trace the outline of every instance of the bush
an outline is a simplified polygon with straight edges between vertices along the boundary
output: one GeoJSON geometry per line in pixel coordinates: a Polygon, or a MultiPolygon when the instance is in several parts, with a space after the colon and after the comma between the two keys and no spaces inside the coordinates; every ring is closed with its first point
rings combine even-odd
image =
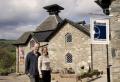
{"type": "Polygon", "coordinates": [[[8,75],[9,74],[9,70],[0,68],[0,75],[8,75]]]}
{"type": "Polygon", "coordinates": [[[84,78],[90,77],[91,79],[94,75],[98,77],[101,73],[102,74],[104,73],[101,71],[96,70],[92,70],[92,71],[86,73],[85,71],[81,76],[80,74],[79,78],[83,79],[84,78]]]}
{"type": "Polygon", "coordinates": [[[80,76],[81,80],[82,79],[87,77],[87,73],[86,72],[81,75],[80,76]]]}
{"type": "Polygon", "coordinates": [[[15,48],[12,49],[12,47],[9,49],[8,47],[4,48],[2,48],[4,47],[0,48],[0,75],[6,75],[11,72],[14,72],[15,70],[15,52],[13,52],[15,48]]]}

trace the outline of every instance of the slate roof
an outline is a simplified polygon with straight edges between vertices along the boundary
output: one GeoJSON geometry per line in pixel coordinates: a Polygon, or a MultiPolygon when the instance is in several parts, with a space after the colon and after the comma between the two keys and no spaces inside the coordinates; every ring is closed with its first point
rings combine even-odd
{"type": "Polygon", "coordinates": [[[21,35],[16,41],[14,44],[15,45],[19,44],[23,45],[26,44],[29,39],[30,39],[32,31],[28,31],[30,32],[26,32],[21,35]]]}
{"type": "Polygon", "coordinates": [[[73,26],[87,35],[90,36],[89,28],[85,26],[79,24],[67,19],[64,19],[61,23],[57,24],[56,28],[53,30],[38,31],[30,32],[26,32],[16,41],[16,45],[19,44],[26,44],[30,38],[31,37],[32,37],[38,42],[49,42],[49,40],[53,39],[51,38],[55,36],[55,34],[57,34],[62,27],[66,24],[68,23],[72,25],[73,26]]]}
{"type": "Polygon", "coordinates": [[[59,25],[62,26],[67,23],[69,23],[73,26],[87,35],[90,36],[90,32],[89,27],[84,26],[86,25],[81,25],[70,20],[66,19],[62,22],[64,23],[59,25]]]}
{"type": "Polygon", "coordinates": [[[15,45],[24,45],[29,42],[29,41],[31,38],[32,37],[38,42],[48,42],[47,37],[48,39],[48,36],[54,31],[52,30],[49,30],[47,31],[32,32],[26,32],[19,38],[17,40],[14,44],[15,45]]]}
{"type": "Polygon", "coordinates": [[[45,20],[38,26],[34,32],[26,32],[16,41],[15,45],[25,45],[30,39],[32,37],[38,42],[46,42],[50,40],[63,26],[64,25],[67,23],[69,23],[79,30],[83,32],[89,36],[90,35],[89,30],[81,25],[71,21],[67,19],[63,20],[58,16],[60,15],[56,14],[56,9],[58,14],[61,10],[65,9],[60,6],[56,4],[52,5],[44,7],[44,8],[49,11],[46,11],[50,13],[49,17],[45,20]]]}
{"type": "Polygon", "coordinates": [[[51,15],[37,27],[36,31],[40,31],[53,30],[58,26],[56,25],[62,21],[62,20],[59,16],[55,15],[51,15]]]}
{"type": "Polygon", "coordinates": [[[76,23],[70,20],[66,19],[65,18],[62,22],[57,25],[57,27],[53,32],[53,34],[52,32],[50,36],[49,34],[49,37],[47,39],[48,42],[51,38],[52,40],[52,37],[56,36],[54,35],[58,33],[61,28],[63,28],[63,26],[67,23],[71,24],[73,26],[84,33],[88,36],[90,36],[90,29],[89,28],[76,23]]]}
{"type": "Polygon", "coordinates": [[[51,35],[52,32],[53,34],[53,30],[47,30],[49,31],[44,31],[34,32],[32,35],[34,39],[38,42],[48,42],[47,37],[48,39],[49,35],[51,35]]]}

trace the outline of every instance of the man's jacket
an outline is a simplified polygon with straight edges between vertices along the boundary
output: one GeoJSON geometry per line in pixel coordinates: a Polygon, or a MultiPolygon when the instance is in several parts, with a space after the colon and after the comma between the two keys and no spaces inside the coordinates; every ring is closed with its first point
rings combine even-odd
{"type": "Polygon", "coordinates": [[[31,73],[29,74],[34,76],[35,75],[39,75],[38,68],[38,57],[41,55],[38,51],[36,56],[32,51],[28,53],[26,57],[25,66],[25,72],[26,74],[31,73]]]}

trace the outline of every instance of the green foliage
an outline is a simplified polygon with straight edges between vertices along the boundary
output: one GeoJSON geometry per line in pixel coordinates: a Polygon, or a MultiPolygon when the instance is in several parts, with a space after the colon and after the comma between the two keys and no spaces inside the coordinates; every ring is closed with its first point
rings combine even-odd
{"type": "Polygon", "coordinates": [[[95,70],[93,70],[89,72],[84,72],[83,74],[78,77],[82,78],[80,79],[88,77],[92,78],[94,75],[98,77],[101,73],[102,74],[104,73],[101,71],[95,70]]]}
{"type": "Polygon", "coordinates": [[[5,75],[9,74],[9,70],[0,68],[0,75],[5,75]]]}
{"type": "Polygon", "coordinates": [[[16,52],[15,53],[15,49],[16,51],[15,46],[12,45],[13,41],[9,40],[0,40],[0,74],[4,74],[12,72],[16,71],[15,70],[15,62],[16,58],[15,54],[16,52]]]}

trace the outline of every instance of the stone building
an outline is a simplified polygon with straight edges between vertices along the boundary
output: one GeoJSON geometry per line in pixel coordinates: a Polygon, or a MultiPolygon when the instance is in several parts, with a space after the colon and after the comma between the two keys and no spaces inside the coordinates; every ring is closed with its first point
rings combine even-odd
{"type": "MultiPolygon", "coordinates": [[[[89,29],[90,27],[83,23],[77,23],[67,19],[63,19],[59,16],[59,12],[64,9],[64,8],[56,4],[52,5],[44,7],[44,9],[46,9],[49,14],[49,16],[37,27],[35,31],[30,32],[26,32],[19,38],[18,39],[15,44],[16,46],[16,72],[20,73],[24,73],[25,61],[26,56],[31,47],[35,45],[34,44],[35,42],[40,43],[40,46],[43,47],[46,45],[47,45],[51,61],[51,66],[53,70],[60,70],[66,68],[72,68],[75,72],[78,64],[82,65],[84,63],[88,64],[89,62],[91,66],[91,68],[100,70],[106,72],[106,61],[107,63],[106,56],[106,45],[91,45],[90,40],[90,34],[89,29]]],[[[109,55],[111,59],[111,54],[109,54],[109,55]]],[[[109,49],[111,49],[110,47],[109,49]]],[[[41,51],[40,49],[39,51],[41,51]]]]}
{"type": "Polygon", "coordinates": [[[113,15],[110,20],[111,24],[110,23],[111,35],[111,40],[112,46],[111,44],[112,48],[112,58],[113,56],[112,60],[113,60],[111,71],[112,69],[112,76],[113,82],[120,82],[120,0],[113,0],[113,1],[110,7],[111,7],[111,14],[113,15]]]}

